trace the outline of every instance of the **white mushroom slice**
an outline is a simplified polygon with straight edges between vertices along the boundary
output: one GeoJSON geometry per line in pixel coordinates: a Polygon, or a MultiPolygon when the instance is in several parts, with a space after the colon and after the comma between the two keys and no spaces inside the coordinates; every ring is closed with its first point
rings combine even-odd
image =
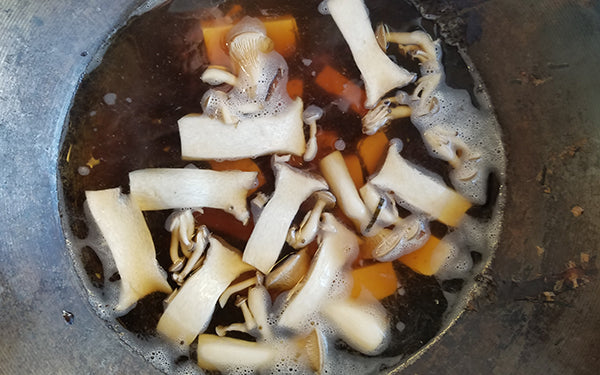
{"type": "Polygon", "coordinates": [[[389,332],[390,328],[389,319],[384,308],[377,300],[369,301],[369,303],[363,303],[353,300],[348,299],[336,301],[326,305],[322,311],[323,315],[333,324],[337,332],[345,342],[349,344],[352,348],[366,355],[372,356],[380,354],[386,347],[389,340],[389,332]]]}
{"type": "Polygon", "coordinates": [[[200,367],[207,370],[216,370],[224,372],[229,372],[238,369],[246,368],[255,371],[268,366],[276,356],[276,348],[265,344],[207,334],[198,335],[197,358],[197,362],[200,367]]]}
{"type": "Polygon", "coordinates": [[[257,172],[225,171],[216,171],[205,169],[193,169],[158,168],[133,171],[129,174],[131,195],[142,210],[156,210],[191,207],[207,207],[221,209],[233,215],[244,224],[249,220],[249,212],[247,208],[246,198],[249,190],[256,185],[257,172]]]}
{"type": "Polygon", "coordinates": [[[368,182],[360,188],[359,192],[365,205],[370,212],[372,216],[376,218],[376,224],[380,227],[386,227],[395,223],[400,219],[397,208],[393,199],[389,194],[381,193],[381,191],[375,187],[372,183],[368,182]]]}
{"type": "Polygon", "coordinates": [[[188,160],[253,158],[258,156],[277,153],[287,153],[295,155],[303,155],[306,146],[303,129],[302,114],[303,103],[301,99],[297,98],[282,112],[276,115],[241,119],[236,125],[226,124],[218,120],[203,115],[191,114],[184,117],[178,121],[181,144],[182,158],[188,160]]]}
{"type": "Polygon", "coordinates": [[[230,284],[234,280],[242,273],[253,269],[242,261],[240,252],[224,244],[216,238],[210,238],[205,262],[200,269],[190,276],[170,303],[158,322],[157,331],[175,342],[189,345],[197,335],[205,330],[209,323],[219,297],[230,284]]]}
{"type": "Polygon", "coordinates": [[[292,227],[288,233],[287,240],[288,244],[296,249],[300,249],[311,243],[316,238],[321,215],[324,209],[331,208],[335,206],[336,199],[334,195],[327,191],[319,191],[314,194],[316,202],[313,208],[306,214],[298,228],[292,227]]]}
{"type": "Polygon", "coordinates": [[[215,332],[218,336],[222,337],[224,336],[229,332],[240,332],[250,334],[250,333],[247,328],[245,323],[233,323],[227,326],[216,326],[215,328],[215,332]]]}
{"type": "Polygon", "coordinates": [[[244,280],[235,284],[230,285],[222,294],[219,298],[219,304],[222,309],[226,304],[229,298],[232,295],[248,288],[256,284],[257,282],[257,278],[255,275],[254,277],[244,280]]]}
{"type": "Polygon", "coordinates": [[[342,284],[345,271],[358,254],[358,241],[356,235],[342,224],[331,213],[324,213],[321,234],[322,240],[307,275],[302,280],[291,296],[280,317],[279,322],[280,326],[305,334],[309,331],[311,326],[307,320],[314,314],[318,312],[324,302],[349,293],[349,289],[342,286],[343,290],[337,292],[332,290],[334,283],[342,284]]]}
{"type": "Polygon", "coordinates": [[[331,190],[335,196],[340,207],[346,216],[352,220],[356,227],[363,235],[367,235],[370,230],[369,226],[371,223],[372,215],[362,201],[351,177],[342,155],[339,151],[334,151],[320,161],[320,170],[327,181],[331,190]]]}
{"type": "Polygon", "coordinates": [[[471,205],[467,199],[445,185],[439,177],[426,173],[401,157],[400,152],[403,143],[397,139],[392,139],[390,143],[387,155],[383,167],[369,181],[383,191],[392,192],[399,201],[399,205],[404,205],[409,209],[415,209],[428,215],[450,226],[456,226],[471,205]]]}
{"type": "Polygon", "coordinates": [[[310,105],[304,110],[303,115],[303,122],[309,126],[309,139],[307,142],[307,146],[306,151],[303,157],[303,161],[312,161],[316,155],[318,150],[317,143],[316,135],[317,131],[317,126],[316,121],[320,119],[323,115],[323,111],[321,108],[314,105],[310,105]]]}
{"type": "Polygon", "coordinates": [[[313,175],[292,167],[274,157],[273,167],[275,175],[275,190],[271,198],[264,208],[247,243],[242,259],[265,274],[269,272],[275,263],[285,242],[289,227],[301,204],[305,200],[315,191],[327,189],[327,184],[319,176],[313,175]]]}
{"type": "Polygon", "coordinates": [[[223,68],[216,66],[209,66],[203,73],[201,77],[202,81],[210,85],[220,85],[224,83],[234,86],[237,82],[237,77],[223,68]]]}
{"type": "Polygon", "coordinates": [[[87,204],[94,220],[98,226],[109,248],[118,270],[121,280],[120,294],[116,310],[123,311],[130,307],[139,299],[149,294],[157,291],[171,294],[172,290],[167,282],[166,275],[157,262],[155,249],[151,234],[148,228],[141,210],[129,196],[121,194],[121,188],[114,188],[97,191],[86,191],[87,204]]]}
{"type": "Polygon", "coordinates": [[[173,262],[175,264],[178,258],[178,248],[177,244],[179,243],[183,252],[186,257],[191,256],[190,251],[194,244],[192,240],[195,227],[195,222],[192,209],[179,209],[173,211],[165,221],[165,229],[172,233],[170,255],[173,262]]]}
{"type": "Polygon", "coordinates": [[[306,248],[305,248],[294,254],[290,255],[277,265],[275,267],[266,277],[265,284],[268,290],[278,292],[291,289],[307,274],[310,264],[310,256],[306,248]]]}
{"type": "Polygon", "coordinates": [[[375,259],[381,262],[389,262],[418,249],[424,246],[430,236],[429,223],[426,217],[413,214],[399,221],[391,231],[387,231],[378,244],[373,250],[372,254],[375,259]]]}
{"type": "Polygon", "coordinates": [[[414,81],[416,75],[395,64],[378,45],[369,19],[368,12],[363,0],[328,0],[327,5],[330,13],[349,46],[356,64],[361,73],[365,86],[367,99],[365,103],[365,108],[373,108],[381,98],[392,89],[402,87],[414,81]]]}

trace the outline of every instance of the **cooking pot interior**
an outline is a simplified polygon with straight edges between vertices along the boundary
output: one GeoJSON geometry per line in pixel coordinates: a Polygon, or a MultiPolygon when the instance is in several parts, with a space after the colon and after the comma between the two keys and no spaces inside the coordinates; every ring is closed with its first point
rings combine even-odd
{"type": "MultiPolygon", "coordinates": [[[[600,326],[596,268],[597,242],[600,237],[597,188],[600,174],[600,117],[597,63],[600,59],[600,7],[597,2],[584,0],[540,1],[531,4],[513,0],[431,1],[418,2],[420,11],[438,22],[447,40],[463,45],[486,85],[503,131],[508,160],[505,220],[498,248],[490,270],[475,276],[477,291],[458,321],[413,362],[397,370],[412,373],[530,373],[593,374],[600,359],[600,326]]],[[[57,175],[59,145],[71,101],[80,79],[107,39],[141,4],[130,1],[71,3],[52,1],[37,4],[11,0],[0,5],[0,120],[3,130],[0,140],[3,162],[1,247],[0,298],[3,313],[0,322],[4,335],[1,345],[2,371],[36,373],[51,369],[60,373],[121,373],[125,372],[160,373],[126,346],[118,339],[119,326],[107,328],[88,305],[87,297],[67,255],[59,215],[57,175]]]]}

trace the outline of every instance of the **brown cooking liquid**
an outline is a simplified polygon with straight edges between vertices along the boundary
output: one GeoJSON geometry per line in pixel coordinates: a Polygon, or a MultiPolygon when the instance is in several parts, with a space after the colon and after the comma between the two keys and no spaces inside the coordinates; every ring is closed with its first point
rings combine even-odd
{"type": "MultiPolygon", "coordinates": [[[[84,77],[74,98],[62,146],[59,168],[62,185],[63,216],[69,238],[71,255],[96,310],[133,347],[164,371],[194,371],[193,345],[189,353],[170,351],[165,343],[155,337],[155,326],[162,312],[164,295],[156,293],[145,298],[126,316],[117,317],[109,310],[116,295],[119,277],[106,252],[93,237],[98,235],[93,223],[88,222],[84,210],[84,192],[121,186],[126,193],[128,189],[128,173],[138,169],[160,167],[183,167],[191,162],[181,160],[177,120],[187,114],[201,111],[200,98],[209,87],[199,79],[208,64],[204,55],[200,22],[214,14],[204,9],[185,12],[173,12],[168,3],[132,19],[113,36],[98,66],[84,77]]],[[[334,131],[345,144],[345,153],[352,153],[362,136],[360,116],[350,109],[344,111],[332,102],[338,99],[314,84],[315,75],[328,64],[360,85],[360,76],[347,46],[331,17],[317,12],[319,1],[255,0],[241,3],[245,15],[260,17],[292,14],[295,18],[300,32],[295,54],[287,59],[290,79],[301,79],[304,83],[303,99],[305,106],[313,104],[325,109],[324,117],[318,122],[321,131],[334,131]]],[[[404,292],[382,300],[392,317],[392,331],[392,342],[380,358],[395,357],[393,361],[372,362],[369,371],[381,371],[417,351],[438,333],[458,312],[452,308],[458,299],[446,297],[459,295],[469,282],[466,278],[439,279],[418,274],[396,261],[395,267],[404,292]]],[[[450,186],[448,163],[429,155],[418,132],[408,119],[395,120],[387,129],[388,138],[400,138],[404,144],[402,155],[409,160],[442,176],[450,186]]],[[[376,0],[367,2],[373,24],[385,23],[400,31],[410,31],[428,25],[411,6],[401,1],[376,0]]],[[[170,234],[163,227],[169,211],[144,212],[155,243],[158,261],[165,270],[170,266],[169,248],[170,234]]],[[[444,62],[448,85],[472,91],[474,83],[456,49],[444,45],[444,62]]],[[[490,173],[487,204],[470,209],[469,215],[483,218],[491,216],[501,184],[496,174],[490,173]]],[[[242,321],[241,313],[230,304],[223,310],[217,307],[208,333],[217,325],[242,321]]],[[[269,155],[255,159],[268,180],[260,190],[270,193],[274,187],[269,155]]],[[[474,247],[468,251],[474,264],[486,261],[491,251],[474,247]]],[[[244,241],[214,228],[209,229],[239,249],[244,249],[244,241]]],[[[433,235],[441,237],[449,230],[445,225],[435,222],[431,226],[433,235]]],[[[398,57],[400,63],[412,71],[419,71],[415,62],[398,57]]],[[[225,14],[238,2],[228,1],[217,7],[225,14]]],[[[341,340],[333,346],[348,353],[353,352],[341,340]]],[[[316,170],[317,160],[300,167],[316,170]]],[[[198,168],[209,167],[206,162],[193,162],[198,168]]],[[[320,158],[333,149],[319,151],[320,158]]],[[[471,93],[474,104],[478,104],[475,96],[471,93]]]]}

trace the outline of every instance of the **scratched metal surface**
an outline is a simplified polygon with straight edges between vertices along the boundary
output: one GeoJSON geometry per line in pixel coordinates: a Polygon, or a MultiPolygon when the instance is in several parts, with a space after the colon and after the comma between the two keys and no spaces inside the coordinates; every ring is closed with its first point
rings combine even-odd
{"type": "MultiPolygon", "coordinates": [[[[453,327],[421,355],[399,372],[410,374],[528,374],[596,374],[600,356],[600,296],[597,278],[592,267],[600,238],[600,105],[600,69],[600,4],[594,0],[458,0],[454,1],[428,0],[420,2],[448,25],[451,36],[468,44],[468,52],[486,83],[504,130],[509,159],[506,221],[497,254],[490,273],[480,278],[480,296],[475,298],[453,327]],[[577,217],[571,211],[577,205],[585,210],[577,217]],[[592,260],[582,263],[581,253],[588,254],[592,260]],[[556,293],[549,302],[543,292],[556,293]],[[576,266],[565,274],[568,261],[576,266]],[[574,289],[573,276],[579,281],[574,289]]],[[[56,163],[60,134],[74,90],[91,57],[110,33],[135,9],[135,1],[44,1],[5,0],[0,3],[0,209],[0,373],[122,374],[158,372],[126,348],[111,329],[91,311],[67,256],[57,208],[56,163]],[[74,324],[66,324],[62,310],[74,313],[74,324]]]]}

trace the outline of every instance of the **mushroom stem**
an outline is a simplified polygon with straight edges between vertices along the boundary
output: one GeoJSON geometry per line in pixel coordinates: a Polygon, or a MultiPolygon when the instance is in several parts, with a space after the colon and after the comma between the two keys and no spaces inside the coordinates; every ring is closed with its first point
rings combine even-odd
{"type": "Polygon", "coordinates": [[[271,198],[264,208],[247,243],[242,259],[265,274],[269,272],[275,263],[285,242],[290,225],[302,202],[308,198],[313,192],[327,189],[327,184],[318,176],[312,175],[288,165],[281,159],[274,157],[273,162],[273,168],[275,172],[275,190],[271,198]]]}
{"type": "Polygon", "coordinates": [[[276,355],[276,348],[264,344],[226,337],[221,337],[214,335],[204,334],[199,336],[198,335],[197,358],[198,365],[202,368],[208,370],[218,370],[224,372],[237,368],[241,369],[246,368],[256,371],[267,366],[272,362],[276,355]]]}
{"type": "Polygon", "coordinates": [[[194,340],[196,336],[207,328],[219,297],[230,284],[234,280],[243,273],[252,270],[252,267],[242,262],[241,255],[238,250],[232,248],[211,236],[206,258],[201,268],[190,276],[179,290],[177,294],[166,308],[157,325],[157,331],[175,342],[188,345],[194,340]]]}
{"type": "Polygon", "coordinates": [[[121,194],[120,188],[85,192],[87,203],[90,212],[105,239],[121,277],[121,284],[119,300],[115,310],[122,311],[128,308],[141,298],[155,291],[171,293],[171,288],[167,282],[165,273],[158,264],[153,240],[142,212],[133,199],[129,196],[121,194]]]}
{"type": "Polygon", "coordinates": [[[356,64],[361,73],[365,86],[367,98],[365,108],[373,108],[386,93],[395,88],[402,87],[414,81],[416,75],[395,64],[382,50],[379,46],[376,39],[369,19],[368,12],[363,0],[328,0],[327,5],[330,13],[345,39],[351,51],[356,64]]]}
{"type": "Polygon", "coordinates": [[[320,161],[320,168],[323,175],[327,181],[331,190],[335,196],[340,207],[346,216],[352,220],[358,230],[365,236],[369,231],[368,227],[372,216],[361,199],[346,165],[342,154],[338,151],[334,151],[320,161]]]}
{"type": "Polygon", "coordinates": [[[341,290],[333,291],[332,289],[335,283],[345,285],[339,280],[344,278],[347,268],[356,257],[358,253],[358,241],[356,235],[342,224],[331,213],[323,213],[323,221],[321,227],[322,240],[307,275],[303,279],[292,294],[279,319],[279,325],[286,328],[291,329],[299,333],[306,333],[310,326],[305,321],[317,312],[325,301],[349,293],[349,289],[342,286],[341,290]]]}
{"type": "Polygon", "coordinates": [[[247,298],[242,297],[237,295],[236,302],[236,306],[240,308],[243,314],[247,331],[250,332],[256,329],[257,325],[253,315],[250,310],[247,303],[247,298]]]}
{"type": "Polygon", "coordinates": [[[254,285],[257,283],[257,277],[255,276],[235,284],[229,286],[221,295],[219,299],[219,304],[221,308],[224,308],[230,296],[254,285]]]}
{"type": "Polygon", "coordinates": [[[202,81],[210,85],[220,85],[224,83],[234,86],[237,84],[237,77],[220,66],[209,66],[203,73],[201,77],[202,81]]]}
{"type": "MultiPolygon", "coordinates": [[[[133,171],[129,174],[131,195],[142,210],[159,210],[175,208],[206,207],[221,209],[234,215],[239,221],[246,223],[249,218],[246,199],[249,190],[256,184],[257,172],[225,171],[215,171],[206,169],[176,168],[154,168],[133,171]]],[[[192,243],[184,236],[187,245],[192,243]]]]}
{"type": "Polygon", "coordinates": [[[314,194],[317,200],[313,208],[305,216],[298,229],[294,227],[290,228],[288,235],[288,244],[296,249],[300,249],[304,247],[315,239],[317,235],[320,218],[323,211],[326,207],[333,207],[336,201],[335,196],[326,191],[319,191],[314,194]]]}
{"type": "Polygon", "coordinates": [[[318,150],[317,145],[316,135],[317,131],[317,121],[322,117],[323,113],[322,109],[314,105],[310,105],[304,110],[303,115],[303,120],[305,124],[309,126],[309,139],[307,142],[307,147],[303,157],[303,161],[312,161],[316,155],[318,150]]]}
{"type": "Polygon", "coordinates": [[[386,347],[389,340],[389,334],[390,326],[386,311],[383,307],[377,300],[373,300],[368,303],[362,303],[347,299],[349,300],[334,301],[326,306],[323,310],[324,315],[334,326],[341,337],[346,342],[353,348],[366,355],[372,356],[380,354],[386,347]]]}
{"type": "Polygon", "coordinates": [[[402,158],[400,152],[403,143],[398,139],[392,139],[390,143],[385,161],[381,169],[368,181],[383,191],[391,191],[398,200],[398,203],[408,209],[414,209],[451,226],[456,226],[471,204],[467,199],[448,187],[439,177],[423,171],[402,158]]]}

